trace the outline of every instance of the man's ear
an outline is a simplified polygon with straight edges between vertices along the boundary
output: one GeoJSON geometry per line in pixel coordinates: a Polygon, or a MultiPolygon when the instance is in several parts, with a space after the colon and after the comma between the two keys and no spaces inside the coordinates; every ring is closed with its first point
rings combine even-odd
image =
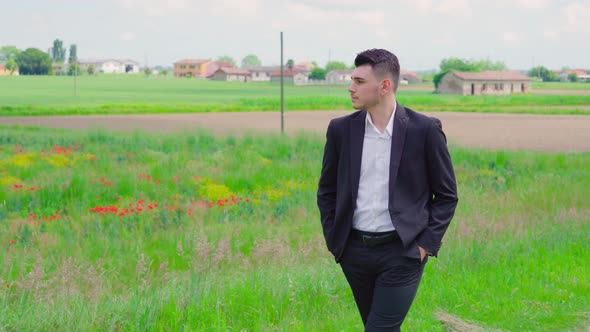
{"type": "Polygon", "coordinates": [[[385,79],[383,79],[381,83],[381,91],[380,91],[382,95],[385,95],[388,91],[392,89],[392,80],[387,78],[385,79]]]}

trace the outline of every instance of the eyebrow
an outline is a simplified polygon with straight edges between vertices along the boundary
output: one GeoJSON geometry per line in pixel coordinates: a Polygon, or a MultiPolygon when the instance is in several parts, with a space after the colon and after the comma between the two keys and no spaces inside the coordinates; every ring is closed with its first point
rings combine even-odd
{"type": "Polygon", "coordinates": [[[362,77],[356,76],[351,76],[351,80],[362,81],[366,81],[366,79],[362,77]]]}

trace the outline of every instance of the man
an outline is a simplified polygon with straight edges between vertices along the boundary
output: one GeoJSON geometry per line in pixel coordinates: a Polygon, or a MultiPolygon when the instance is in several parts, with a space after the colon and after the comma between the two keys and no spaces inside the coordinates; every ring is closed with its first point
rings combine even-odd
{"type": "Polygon", "coordinates": [[[453,216],[458,200],[454,173],[444,134],[439,120],[422,115],[396,103],[396,92],[399,80],[400,68],[397,57],[385,49],[371,49],[357,55],[349,89],[353,107],[359,111],[331,121],[327,129],[326,141],[317,198],[326,245],[341,267],[352,291],[366,331],[399,331],[416,293],[427,257],[437,255],[444,234],[453,216]]]}

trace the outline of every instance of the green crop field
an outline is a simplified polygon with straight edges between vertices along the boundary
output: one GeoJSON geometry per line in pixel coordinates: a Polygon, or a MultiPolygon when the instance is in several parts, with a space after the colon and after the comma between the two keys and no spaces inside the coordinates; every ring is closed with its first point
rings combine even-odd
{"type": "MultiPolygon", "coordinates": [[[[0,136],[0,331],[358,331],[363,330],[349,289],[340,269],[326,251],[315,201],[324,138],[320,135],[216,137],[204,131],[169,134],[86,132],[32,128],[1,127],[0,136]]],[[[407,331],[445,331],[442,321],[460,320],[464,331],[587,331],[590,320],[590,207],[588,199],[590,184],[590,153],[565,153],[553,154],[472,150],[451,146],[451,152],[457,174],[460,202],[438,259],[429,260],[415,303],[403,327],[407,331]]],[[[52,97],[41,77],[39,94],[50,100],[27,99],[39,107],[71,102],[66,95],[52,97]]],[[[199,86],[200,82],[169,80],[155,83],[149,102],[168,99],[155,90],[156,85],[199,86]]],[[[134,103],[142,98],[122,93],[121,100],[134,103]]],[[[236,93],[243,96],[251,89],[235,85],[236,93]]],[[[142,92],[153,83],[141,80],[142,92]]],[[[275,86],[251,88],[270,92],[275,86]]],[[[95,107],[101,104],[100,95],[94,96],[95,107]]],[[[189,93],[178,99],[188,103],[189,93]]],[[[212,89],[220,85],[206,83],[212,89]]]]}
{"type": "MultiPolygon", "coordinates": [[[[193,79],[178,79],[170,77],[147,77],[140,75],[109,75],[89,76],[77,77],[75,86],[73,77],[61,76],[38,76],[0,77],[0,115],[122,114],[141,113],[215,112],[232,111],[280,111],[280,88],[279,84],[263,83],[221,82],[193,79]]],[[[403,85],[398,92],[398,100],[404,105],[420,111],[493,112],[500,113],[565,114],[590,114],[590,95],[556,95],[470,96],[440,95],[424,89],[425,85],[421,83],[418,90],[403,85]]],[[[351,106],[346,85],[330,85],[326,86],[285,86],[285,109],[290,111],[303,110],[348,110],[351,106]]],[[[590,84],[580,83],[576,84],[558,83],[550,86],[556,89],[574,89],[569,86],[590,88],[590,84]]]]}

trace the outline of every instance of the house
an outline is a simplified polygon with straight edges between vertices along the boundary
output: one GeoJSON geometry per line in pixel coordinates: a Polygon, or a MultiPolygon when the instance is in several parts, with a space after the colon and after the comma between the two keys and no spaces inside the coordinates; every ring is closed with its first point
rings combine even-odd
{"type": "MultiPolygon", "coordinates": [[[[353,70],[343,69],[345,70],[332,70],[326,74],[326,82],[330,84],[347,84],[351,82],[351,78],[352,76],[353,70]]],[[[401,71],[399,79],[401,84],[415,83],[419,83],[421,81],[418,77],[416,73],[408,71],[401,71]]]]}
{"type": "Polygon", "coordinates": [[[353,70],[332,70],[326,74],[326,82],[330,84],[347,84],[351,82],[351,78],[352,76],[353,70]]]}
{"type": "Polygon", "coordinates": [[[54,62],[51,67],[52,69],[53,75],[58,76],[63,76],[68,74],[69,64],[60,63],[56,63],[54,62]]]}
{"type": "Polygon", "coordinates": [[[405,84],[421,83],[421,80],[417,75],[415,72],[407,71],[401,71],[400,74],[400,83],[405,84]]]}
{"type": "Polygon", "coordinates": [[[590,76],[588,71],[583,69],[575,69],[573,70],[569,70],[564,73],[564,75],[566,79],[564,80],[569,81],[569,75],[574,74],[576,75],[579,82],[583,82],[590,81],[590,76]]]}
{"type": "Polygon", "coordinates": [[[204,64],[205,68],[205,75],[200,77],[211,78],[212,78],[215,72],[222,67],[231,68],[235,67],[232,63],[228,62],[215,61],[211,61],[204,64]]]}
{"type": "Polygon", "coordinates": [[[235,68],[226,67],[222,67],[215,71],[211,78],[212,80],[223,81],[236,81],[247,82],[251,81],[251,73],[247,70],[235,68]]]}
{"type": "Polygon", "coordinates": [[[6,69],[6,65],[7,64],[0,62],[0,76],[18,76],[19,74],[18,68],[12,73],[11,74],[10,70],[6,69]]]}
{"type": "MultiPolygon", "coordinates": [[[[292,84],[299,85],[307,83],[308,79],[308,76],[302,72],[294,70],[290,70],[286,69],[288,70],[284,70],[283,76],[283,80],[285,84],[292,84]]],[[[279,83],[281,80],[281,71],[279,70],[271,73],[271,82],[279,83]]]]}
{"type": "Polygon", "coordinates": [[[81,59],[76,62],[80,65],[80,70],[87,71],[92,64],[96,73],[140,73],[140,66],[139,62],[129,59],[81,59]]]}
{"type": "Polygon", "coordinates": [[[174,63],[173,69],[174,77],[207,77],[207,65],[212,62],[211,59],[183,59],[174,63]]]}
{"type": "Polygon", "coordinates": [[[271,74],[274,72],[279,71],[280,73],[280,66],[260,66],[256,67],[247,68],[249,69],[252,75],[252,81],[255,82],[270,82],[271,80],[271,74]]]}
{"type": "Polygon", "coordinates": [[[294,69],[297,70],[301,71],[305,74],[307,74],[311,72],[315,67],[315,65],[307,61],[303,61],[295,64],[294,65],[294,69]]]}
{"type": "Polygon", "coordinates": [[[531,82],[529,77],[518,72],[512,71],[495,71],[473,72],[468,72],[450,71],[442,77],[436,90],[438,93],[468,95],[506,95],[518,93],[529,93],[531,86],[531,82]]]}

